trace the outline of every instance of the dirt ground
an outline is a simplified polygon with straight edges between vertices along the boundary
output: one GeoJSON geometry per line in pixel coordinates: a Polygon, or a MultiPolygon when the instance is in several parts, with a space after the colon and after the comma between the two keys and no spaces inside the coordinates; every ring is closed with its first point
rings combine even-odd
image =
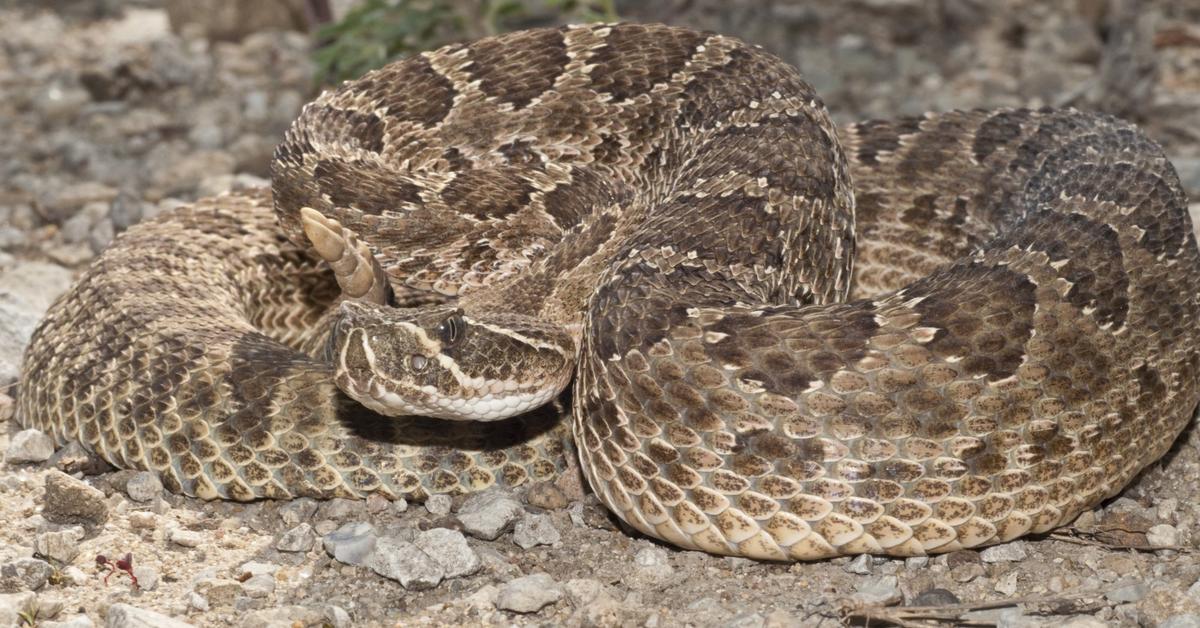
{"type": "MultiPolygon", "coordinates": [[[[304,102],[314,95],[306,34],[258,32],[232,42],[172,31],[160,2],[25,2],[0,3],[0,237],[0,392],[0,529],[0,625],[171,626],[167,617],[196,626],[382,626],[403,625],[734,626],[931,625],[1200,627],[1200,434],[1191,428],[1164,459],[1150,468],[1117,498],[1057,533],[987,549],[903,560],[866,557],[797,564],[770,564],[677,550],[626,529],[590,495],[543,484],[526,493],[416,504],[379,501],[203,502],[168,494],[146,474],[97,469],[76,449],[45,460],[44,444],[8,419],[22,344],[52,297],[124,227],[180,203],[230,188],[263,184],[271,147],[304,102]],[[78,506],[77,523],[59,523],[63,503],[78,506]],[[129,554],[138,588],[121,568],[110,564],[129,554]]],[[[840,120],[950,107],[1062,104],[1120,110],[1165,144],[1193,200],[1200,197],[1200,19],[1186,2],[1150,2],[1121,29],[1113,16],[1122,2],[930,3],[904,0],[865,0],[840,4],[809,2],[694,2],[679,10],[626,6],[621,14],[723,30],[763,44],[804,69],[840,120]]]]}

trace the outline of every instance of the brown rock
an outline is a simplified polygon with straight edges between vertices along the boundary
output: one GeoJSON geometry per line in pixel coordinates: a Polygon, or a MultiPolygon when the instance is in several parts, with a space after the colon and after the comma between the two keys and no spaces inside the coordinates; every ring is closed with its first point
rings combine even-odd
{"type": "Polygon", "coordinates": [[[57,470],[52,470],[46,476],[43,515],[47,520],[58,523],[81,523],[87,525],[100,525],[107,521],[109,516],[108,506],[102,492],[57,470]]]}

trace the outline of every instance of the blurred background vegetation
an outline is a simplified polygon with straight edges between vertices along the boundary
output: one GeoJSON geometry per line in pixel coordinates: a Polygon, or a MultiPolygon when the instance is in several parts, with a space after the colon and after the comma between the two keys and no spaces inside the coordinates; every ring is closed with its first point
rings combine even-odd
{"type": "Polygon", "coordinates": [[[345,13],[342,18],[320,27],[316,34],[319,43],[314,55],[318,82],[329,83],[354,78],[393,59],[446,44],[538,25],[569,22],[614,21],[619,18],[613,0],[537,0],[532,2],[517,0],[366,0],[345,13]]]}

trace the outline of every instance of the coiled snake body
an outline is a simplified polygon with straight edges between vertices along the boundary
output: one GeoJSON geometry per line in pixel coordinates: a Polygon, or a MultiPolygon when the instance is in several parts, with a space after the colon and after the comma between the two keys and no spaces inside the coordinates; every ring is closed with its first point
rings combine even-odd
{"type": "Polygon", "coordinates": [[[916,555],[994,543],[1056,527],[1119,490],[1167,449],[1197,405],[1199,259],[1178,178],[1158,147],[1127,123],[1071,110],[954,112],[834,127],[818,97],[790,66],[734,39],[661,25],[591,25],[515,33],[418,55],[351,82],[308,105],[275,154],[272,197],[263,192],[208,199],[125,232],[51,309],[27,353],[19,402],[22,422],[83,443],[118,466],[157,470],[170,489],[210,499],[455,492],[556,477],[571,446],[555,405],[506,419],[508,404],[523,408],[561,388],[573,369],[570,424],[585,475],[601,500],[634,528],[684,547],[770,559],[806,559],[865,552],[916,555]],[[443,419],[385,417],[399,408],[424,408],[443,419]]]}

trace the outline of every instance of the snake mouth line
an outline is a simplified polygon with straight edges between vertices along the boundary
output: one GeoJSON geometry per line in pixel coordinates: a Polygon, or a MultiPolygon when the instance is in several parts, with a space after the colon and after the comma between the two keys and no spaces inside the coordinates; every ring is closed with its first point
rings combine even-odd
{"type": "MultiPolygon", "coordinates": [[[[366,332],[358,328],[346,330],[342,324],[336,324],[331,333],[325,352],[335,353],[338,373],[335,379],[337,385],[353,398],[374,411],[389,416],[420,416],[458,421],[498,421],[531,411],[549,402],[561,392],[570,381],[571,371],[566,371],[561,377],[538,386],[521,386],[519,382],[494,380],[467,376],[455,368],[450,370],[463,390],[475,392],[469,395],[446,395],[430,384],[417,386],[388,377],[382,369],[366,332]],[[366,380],[354,377],[350,368],[348,354],[351,348],[360,348],[366,361],[366,380]]],[[[449,360],[445,356],[437,355],[439,362],[449,360]]]]}

